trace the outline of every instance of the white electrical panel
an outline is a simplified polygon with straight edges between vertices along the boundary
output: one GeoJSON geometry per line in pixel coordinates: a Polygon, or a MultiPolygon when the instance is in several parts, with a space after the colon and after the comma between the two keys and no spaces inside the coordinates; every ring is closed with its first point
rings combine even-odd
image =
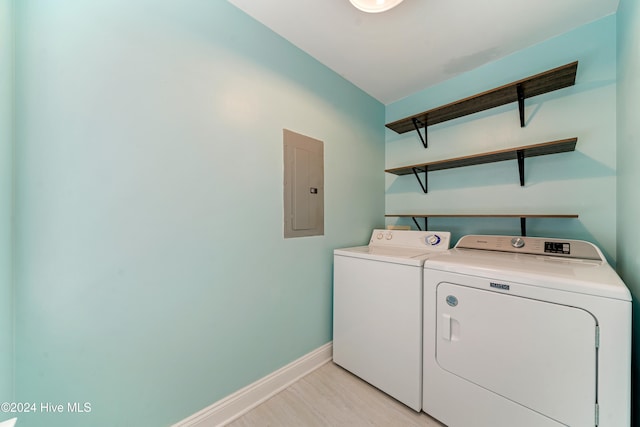
{"type": "Polygon", "coordinates": [[[324,181],[323,142],[313,138],[284,129],[283,133],[284,159],[284,238],[322,235],[324,234],[324,181]]]}

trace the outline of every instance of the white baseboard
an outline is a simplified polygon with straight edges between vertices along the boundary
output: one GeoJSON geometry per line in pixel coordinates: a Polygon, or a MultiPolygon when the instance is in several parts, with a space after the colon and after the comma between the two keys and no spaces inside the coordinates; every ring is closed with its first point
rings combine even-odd
{"type": "Polygon", "coordinates": [[[332,341],[322,346],[261,379],[247,386],[173,425],[172,427],[220,427],[229,423],[284,389],[302,377],[323,365],[332,359],[332,341]]]}

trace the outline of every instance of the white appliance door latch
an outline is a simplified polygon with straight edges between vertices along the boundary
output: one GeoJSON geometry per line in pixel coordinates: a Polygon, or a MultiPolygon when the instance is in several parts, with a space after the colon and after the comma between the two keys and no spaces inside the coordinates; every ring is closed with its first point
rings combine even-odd
{"type": "Polygon", "coordinates": [[[442,338],[448,341],[451,341],[451,316],[448,314],[442,314],[442,321],[441,332],[442,338]]]}

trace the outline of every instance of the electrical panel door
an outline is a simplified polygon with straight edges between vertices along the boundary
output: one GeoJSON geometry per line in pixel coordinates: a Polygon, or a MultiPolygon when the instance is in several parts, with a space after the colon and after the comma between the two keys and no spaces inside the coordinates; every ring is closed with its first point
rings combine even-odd
{"type": "Polygon", "coordinates": [[[319,235],[324,235],[324,191],[323,142],[285,129],[283,133],[284,141],[284,234],[285,238],[319,235]]]}

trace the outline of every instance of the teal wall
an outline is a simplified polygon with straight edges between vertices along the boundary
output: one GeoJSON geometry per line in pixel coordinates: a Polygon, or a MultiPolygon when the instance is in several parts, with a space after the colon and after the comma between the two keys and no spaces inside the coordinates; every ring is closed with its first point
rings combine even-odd
{"type": "MultiPolygon", "coordinates": [[[[0,0],[0,402],[13,401],[13,298],[12,275],[12,228],[13,192],[13,89],[13,0],[0,0]]],[[[0,412],[0,422],[6,416],[0,412]]]]}
{"type": "Polygon", "coordinates": [[[617,195],[618,212],[617,223],[618,271],[634,296],[634,352],[633,356],[634,412],[634,425],[640,425],[640,307],[638,303],[640,296],[640,225],[637,220],[640,216],[640,199],[638,192],[640,181],[640,127],[637,102],[640,97],[640,4],[635,0],[621,0],[617,14],[618,40],[618,80],[617,103],[618,180],[617,195]]]}
{"type": "MultiPolygon", "coordinates": [[[[580,214],[579,219],[532,219],[527,222],[528,235],[583,239],[598,243],[612,264],[616,257],[616,16],[611,15],[407,97],[387,106],[385,119],[389,122],[472,95],[578,60],[577,82],[574,86],[526,100],[526,128],[520,128],[516,103],[429,127],[429,148],[424,150],[415,132],[398,135],[391,130],[386,130],[386,167],[390,168],[573,137],[579,137],[575,152],[525,159],[525,186],[520,188],[516,160],[429,173],[429,193],[424,195],[413,175],[398,177],[386,173],[386,213],[501,213],[580,214]]],[[[429,220],[429,229],[451,230],[455,239],[470,233],[505,234],[520,234],[519,219],[434,219],[429,220]]],[[[412,224],[411,220],[389,218],[388,223],[412,224]]]]}
{"type": "Polygon", "coordinates": [[[26,426],[160,426],[174,423],[331,341],[332,249],[366,242],[372,228],[384,224],[384,106],[226,2],[197,0],[60,0],[20,0],[16,12],[16,284],[16,400],[40,402],[90,402],[90,414],[37,414],[18,418],[26,426]],[[325,235],[321,237],[283,239],[283,127],[325,142],[325,235]]]}

